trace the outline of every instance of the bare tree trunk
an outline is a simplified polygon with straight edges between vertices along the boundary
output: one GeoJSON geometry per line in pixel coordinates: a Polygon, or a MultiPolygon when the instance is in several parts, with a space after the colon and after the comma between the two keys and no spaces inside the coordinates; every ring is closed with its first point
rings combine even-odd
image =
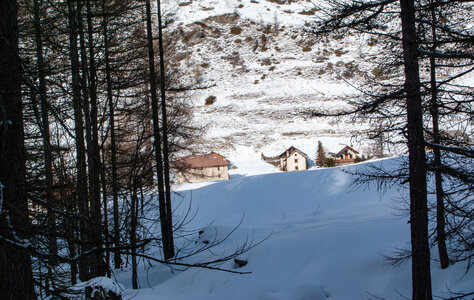
{"type": "Polygon", "coordinates": [[[137,227],[137,216],[138,218],[137,209],[138,202],[137,191],[137,180],[134,174],[133,177],[133,187],[131,201],[131,209],[130,216],[131,214],[130,237],[131,250],[132,268],[132,285],[133,289],[138,289],[137,261],[136,251],[137,251],[136,237],[137,231],[136,233],[137,227]]]}
{"type": "MultiPolygon", "coordinates": [[[[85,151],[83,115],[82,110],[82,100],[80,86],[79,64],[77,39],[78,35],[78,27],[76,14],[78,13],[75,7],[75,0],[67,0],[68,10],[70,54],[72,76],[73,108],[74,113],[77,167],[77,193],[79,210],[81,215],[80,228],[80,232],[83,252],[91,249],[86,219],[88,216],[88,198],[87,177],[85,151]]],[[[79,262],[79,277],[83,282],[91,278],[89,257],[87,256],[79,262]]]]}
{"type": "MultiPolygon", "coordinates": [[[[21,97],[21,73],[18,46],[17,6],[16,1],[6,0],[0,6],[0,132],[0,235],[11,240],[21,239],[17,243],[27,242],[22,240],[28,237],[29,223],[25,179],[25,167],[22,106],[21,97]]],[[[0,299],[10,300],[23,299],[36,299],[34,288],[30,258],[28,254],[5,240],[0,238],[0,299]]]]}
{"type": "MultiPolygon", "coordinates": [[[[65,177],[66,169],[64,159],[60,149],[58,149],[57,155],[59,159],[58,177],[59,179],[58,187],[62,204],[68,212],[77,212],[77,204],[73,198],[66,192],[66,175],[65,177]]],[[[69,253],[69,258],[73,259],[77,255],[76,246],[76,229],[78,228],[77,223],[77,218],[73,217],[74,218],[68,218],[64,220],[63,226],[65,226],[66,237],[69,253]]],[[[77,283],[77,278],[78,270],[76,262],[72,261],[70,263],[71,284],[74,285],[77,283]]],[[[61,140],[61,136],[57,132],[56,138],[56,142],[59,146],[61,140]]]]}
{"type": "Polygon", "coordinates": [[[102,23],[104,39],[105,70],[106,74],[107,98],[109,109],[109,125],[111,137],[110,145],[111,151],[112,182],[113,207],[114,227],[114,244],[115,248],[114,253],[114,269],[120,269],[122,262],[119,249],[120,243],[120,234],[119,215],[117,177],[117,158],[116,141],[114,112],[115,110],[113,100],[111,76],[111,71],[109,53],[108,25],[107,14],[105,5],[105,1],[102,1],[102,23]]]}
{"type": "MultiPolygon", "coordinates": [[[[91,144],[92,142],[91,153],[88,154],[91,158],[91,174],[90,179],[92,188],[91,191],[91,220],[94,246],[101,250],[103,242],[102,238],[101,221],[100,188],[100,152],[98,138],[98,122],[97,93],[97,85],[96,80],[97,76],[94,49],[93,28],[91,7],[90,0],[86,0],[86,5],[87,14],[88,34],[89,62],[89,81],[90,103],[91,107],[90,116],[90,120],[92,137],[91,144]]],[[[96,264],[93,275],[94,277],[103,276],[106,272],[107,267],[105,266],[102,251],[96,251],[94,260],[96,264]]]]}
{"type": "MultiPolygon", "coordinates": [[[[92,132],[91,128],[90,105],[88,77],[89,77],[88,70],[88,65],[84,32],[82,17],[82,12],[83,8],[81,0],[76,0],[77,13],[76,13],[78,32],[79,42],[80,64],[81,71],[80,82],[81,86],[83,103],[82,107],[84,115],[85,127],[85,137],[87,161],[88,176],[89,182],[88,188],[89,188],[89,200],[90,202],[95,189],[94,182],[92,179],[93,174],[92,165],[93,167],[92,158],[92,132]]],[[[91,233],[90,236],[94,236],[91,233]]]]}
{"type": "MultiPolygon", "coordinates": [[[[77,254],[76,250],[75,237],[76,236],[74,228],[76,227],[76,222],[70,220],[67,224],[67,234],[68,236],[67,241],[69,253],[69,258],[73,259],[74,258],[75,258],[77,254]]],[[[70,264],[71,284],[74,285],[77,283],[77,276],[78,272],[77,265],[73,260],[70,264]]]]}
{"type": "MultiPolygon", "coordinates": [[[[439,148],[434,148],[434,158],[436,194],[437,204],[436,212],[437,228],[437,241],[440,263],[441,268],[444,269],[448,267],[449,263],[449,258],[446,245],[445,224],[444,199],[444,192],[442,184],[441,155],[439,148]]],[[[439,117],[438,99],[437,98],[438,94],[436,76],[436,58],[433,56],[437,49],[437,37],[435,21],[436,23],[436,11],[434,7],[431,10],[432,24],[431,24],[433,44],[431,50],[433,54],[430,57],[430,70],[431,76],[430,80],[431,90],[431,112],[433,131],[433,140],[434,144],[440,144],[439,117]]],[[[432,0],[430,4],[434,4],[432,0]]]]}
{"type": "Polygon", "coordinates": [[[169,153],[167,119],[166,104],[165,73],[164,60],[163,39],[162,26],[161,5],[160,0],[157,0],[157,11],[159,35],[158,39],[159,45],[160,69],[160,83],[161,99],[162,121],[163,158],[164,164],[165,195],[166,213],[167,229],[166,233],[163,233],[163,240],[167,239],[166,250],[164,248],[165,258],[169,258],[174,257],[174,244],[173,233],[172,212],[171,201],[170,178],[169,153]]]}
{"type": "Polygon", "coordinates": [[[146,12],[147,34],[147,41],[149,56],[149,74],[151,98],[153,127],[154,138],[155,158],[158,182],[159,202],[160,217],[162,236],[164,255],[165,259],[172,258],[175,254],[168,252],[169,246],[168,232],[170,231],[168,219],[164,187],[162,154],[161,145],[161,137],[159,125],[157,90],[154,54],[151,13],[150,0],[146,0],[146,12]]]}
{"type": "MultiPolygon", "coordinates": [[[[82,95],[82,107],[84,115],[85,127],[85,139],[86,149],[88,186],[88,202],[87,206],[88,212],[86,239],[88,244],[86,249],[91,249],[94,245],[95,234],[94,229],[95,227],[91,215],[92,198],[95,193],[95,189],[94,182],[92,178],[93,174],[92,141],[92,136],[90,112],[90,104],[88,80],[89,75],[84,32],[82,16],[83,5],[82,4],[82,0],[76,0],[76,5],[77,11],[76,15],[77,21],[79,42],[80,64],[82,76],[80,76],[82,95]]],[[[91,278],[95,277],[95,269],[98,264],[95,259],[95,255],[87,255],[88,267],[90,273],[89,277],[91,278]]]]}
{"type": "Polygon", "coordinates": [[[430,255],[428,231],[428,216],[427,199],[426,176],[426,165],[424,143],[419,71],[416,28],[415,27],[415,13],[414,0],[400,0],[402,27],[402,34],[405,80],[405,85],[407,112],[407,119],[409,163],[410,203],[412,262],[412,300],[425,300],[432,299],[430,271],[430,255]]]}
{"type": "Polygon", "coordinates": [[[46,186],[45,197],[47,202],[48,214],[48,227],[49,231],[48,235],[49,243],[49,251],[51,255],[50,264],[56,264],[56,259],[54,258],[57,254],[56,216],[54,211],[56,207],[55,200],[53,196],[53,180],[52,159],[50,137],[50,126],[48,117],[49,107],[47,101],[46,91],[45,70],[43,51],[43,42],[41,34],[41,30],[40,9],[38,0],[34,0],[34,23],[35,31],[36,51],[38,72],[39,88],[39,95],[41,107],[41,111],[42,125],[41,132],[43,139],[44,154],[45,176],[46,186]]]}
{"type": "MultiPolygon", "coordinates": [[[[103,211],[104,219],[103,221],[104,225],[103,224],[104,231],[105,245],[106,249],[110,248],[109,226],[108,215],[108,208],[107,193],[107,189],[105,167],[105,160],[103,157],[101,165],[101,176],[103,201],[103,205],[104,213],[103,211]]],[[[110,251],[108,250],[105,253],[105,263],[107,267],[107,277],[111,277],[110,264],[110,251]]],[[[102,154],[106,153],[105,152],[103,148],[102,149],[102,154]]]]}

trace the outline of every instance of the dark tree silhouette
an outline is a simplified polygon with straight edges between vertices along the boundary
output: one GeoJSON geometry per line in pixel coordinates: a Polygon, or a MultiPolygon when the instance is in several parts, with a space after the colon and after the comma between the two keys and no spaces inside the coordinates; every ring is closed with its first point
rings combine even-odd
{"type": "Polygon", "coordinates": [[[29,232],[29,226],[25,179],[25,166],[21,91],[21,71],[18,46],[17,5],[16,1],[6,0],[0,6],[0,298],[8,300],[23,299],[36,299],[34,288],[30,258],[29,254],[25,249],[30,245],[27,239],[29,232]]]}

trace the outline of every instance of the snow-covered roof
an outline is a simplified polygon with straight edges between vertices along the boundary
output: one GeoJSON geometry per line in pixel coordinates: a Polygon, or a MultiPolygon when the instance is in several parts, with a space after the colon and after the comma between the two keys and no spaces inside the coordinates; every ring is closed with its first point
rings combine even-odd
{"type": "Polygon", "coordinates": [[[358,154],[360,153],[351,147],[346,145],[345,147],[336,154],[336,156],[347,154],[347,153],[349,150],[356,154],[358,154]]]}
{"type": "Polygon", "coordinates": [[[286,158],[293,154],[295,152],[299,153],[301,155],[306,158],[308,157],[306,153],[305,153],[293,146],[292,146],[277,157],[282,158],[286,158]]]}
{"type": "Polygon", "coordinates": [[[184,157],[180,157],[175,159],[175,166],[179,168],[191,168],[206,167],[227,166],[231,163],[221,155],[214,152],[210,152],[212,153],[201,155],[193,155],[184,157]]]}

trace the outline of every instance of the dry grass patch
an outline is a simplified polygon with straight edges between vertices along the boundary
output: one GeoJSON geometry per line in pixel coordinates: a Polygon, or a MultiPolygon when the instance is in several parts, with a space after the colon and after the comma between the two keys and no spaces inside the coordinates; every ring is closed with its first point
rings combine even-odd
{"type": "Polygon", "coordinates": [[[177,4],[182,7],[184,6],[187,6],[193,3],[191,2],[193,1],[188,1],[190,2],[182,2],[177,4]]]}
{"type": "Polygon", "coordinates": [[[230,28],[230,33],[236,35],[240,35],[242,32],[242,28],[240,27],[234,26],[230,28]]]}

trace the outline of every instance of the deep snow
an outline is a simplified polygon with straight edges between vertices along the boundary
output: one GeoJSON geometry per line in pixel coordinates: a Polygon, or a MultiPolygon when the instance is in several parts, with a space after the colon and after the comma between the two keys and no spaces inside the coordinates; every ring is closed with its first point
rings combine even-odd
{"type": "MultiPolygon", "coordinates": [[[[389,265],[382,254],[391,255],[398,248],[408,248],[410,238],[408,218],[393,207],[403,206],[397,201],[406,196],[406,189],[391,187],[381,193],[374,186],[354,188],[350,175],[339,168],[321,169],[287,173],[282,172],[248,176],[243,167],[233,171],[231,180],[183,186],[175,197],[174,205],[181,203],[175,211],[176,219],[184,215],[191,200],[192,211],[196,213],[186,228],[193,229],[207,227],[203,235],[190,237],[199,245],[205,239],[224,236],[242,220],[241,224],[229,239],[211,251],[185,261],[187,262],[214,259],[216,255],[228,254],[246,241],[263,242],[243,255],[248,261],[248,265],[235,270],[253,272],[245,275],[201,269],[190,269],[172,274],[167,267],[158,265],[151,267],[142,265],[139,270],[141,290],[137,291],[131,290],[130,272],[126,271],[116,274],[119,282],[128,288],[122,292],[126,299],[277,299],[373,299],[378,296],[387,299],[400,299],[411,296],[410,262],[394,267],[389,265]]],[[[451,265],[447,270],[441,270],[436,262],[437,254],[433,249],[432,260],[432,279],[434,296],[445,296],[448,288],[454,291],[469,290],[474,286],[473,273],[464,274],[464,264],[451,265]]],[[[392,159],[372,162],[393,170],[402,159],[392,159]]],[[[234,270],[234,263],[230,261],[219,266],[234,270]]],[[[344,168],[351,170],[364,167],[367,163],[344,168]]],[[[269,169],[262,169],[262,173],[268,173],[269,169]]],[[[257,173],[258,166],[251,173],[257,173]]]]}

